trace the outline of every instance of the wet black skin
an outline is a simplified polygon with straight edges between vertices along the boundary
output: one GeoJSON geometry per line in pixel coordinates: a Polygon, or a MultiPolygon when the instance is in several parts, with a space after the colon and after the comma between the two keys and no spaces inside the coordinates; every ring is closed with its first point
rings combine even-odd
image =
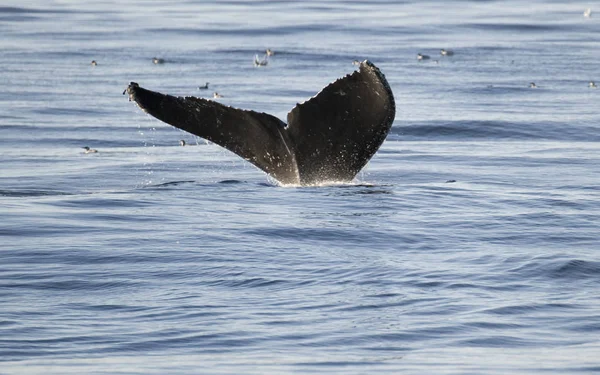
{"type": "Polygon", "coordinates": [[[136,102],[142,109],[159,120],[220,145],[247,160],[283,184],[311,185],[329,181],[350,182],[381,146],[391,127],[395,116],[395,104],[393,95],[383,74],[369,60],[360,63],[360,69],[330,84],[314,97],[294,107],[287,117],[287,124],[269,114],[233,108],[211,100],[193,97],[174,97],[145,89],[132,81],[126,90],[131,100],[136,102]]]}

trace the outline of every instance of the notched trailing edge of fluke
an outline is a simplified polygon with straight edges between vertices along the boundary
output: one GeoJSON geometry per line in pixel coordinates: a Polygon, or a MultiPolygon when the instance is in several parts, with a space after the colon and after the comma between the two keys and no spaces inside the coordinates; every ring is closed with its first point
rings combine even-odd
{"type": "Polygon", "coordinates": [[[164,122],[213,142],[235,153],[267,173],[283,184],[315,185],[324,182],[350,182],[366,164],[384,141],[395,118],[395,104],[393,94],[383,74],[374,64],[365,59],[358,70],[332,82],[311,98],[295,106],[287,116],[288,124],[269,114],[230,107],[211,100],[193,97],[176,97],[144,89],[135,82],[131,82],[123,93],[128,95],[130,101],[135,101],[139,107],[149,114],[164,122]]]}

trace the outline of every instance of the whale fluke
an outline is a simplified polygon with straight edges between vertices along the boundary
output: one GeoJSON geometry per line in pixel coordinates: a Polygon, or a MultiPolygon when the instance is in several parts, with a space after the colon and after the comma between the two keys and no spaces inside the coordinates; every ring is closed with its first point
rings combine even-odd
{"type": "Polygon", "coordinates": [[[279,119],[269,114],[233,108],[208,99],[192,97],[174,97],[145,89],[132,81],[126,90],[130,100],[135,101],[146,112],[164,122],[220,145],[247,160],[283,184],[293,184],[308,185],[331,181],[350,182],[376,152],[386,137],[395,118],[395,104],[392,92],[384,76],[376,66],[365,60],[357,71],[331,83],[315,96],[293,108],[287,117],[287,125],[279,119]]]}

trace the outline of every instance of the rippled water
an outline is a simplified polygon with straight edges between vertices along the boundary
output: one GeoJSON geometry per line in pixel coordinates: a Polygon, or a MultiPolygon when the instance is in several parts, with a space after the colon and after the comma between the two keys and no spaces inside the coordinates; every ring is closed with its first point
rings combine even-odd
{"type": "Polygon", "coordinates": [[[450,373],[471,374],[592,373],[600,371],[600,146],[599,90],[587,86],[599,77],[600,18],[583,16],[586,5],[547,1],[373,2],[341,0],[325,2],[230,1],[226,2],[4,2],[0,9],[0,85],[0,373],[136,373],[280,374],[285,373],[450,373]],[[335,79],[353,71],[352,60],[368,58],[379,66],[389,81],[398,103],[395,124],[386,142],[353,184],[282,188],[256,168],[227,151],[168,126],[144,114],[121,93],[131,80],[151,89],[176,95],[209,95],[218,90],[224,104],[271,113],[279,117],[335,79]],[[252,67],[253,57],[269,47],[276,51],[267,68],[252,67]],[[440,57],[439,48],[453,49],[453,57],[440,57]],[[82,154],[82,145],[99,149],[97,154],[82,154]],[[432,56],[426,63],[415,60],[418,52],[432,56]],[[164,58],[165,64],[152,65],[152,57],[164,58]],[[208,80],[210,92],[197,90],[208,80]],[[192,146],[179,147],[180,138],[192,146]]]}

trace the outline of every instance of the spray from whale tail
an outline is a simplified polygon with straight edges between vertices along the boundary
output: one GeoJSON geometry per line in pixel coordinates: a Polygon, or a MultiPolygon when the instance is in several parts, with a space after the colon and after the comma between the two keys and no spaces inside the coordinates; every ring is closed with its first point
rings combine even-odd
{"type": "Polygon", "coordinates": [[[293,108],[287,117],[287,125],[279,119],[269,114],[230,107],[211,100],[193,97],[176,97],[144,89],[132,81],[126,90],[131,100],[149,114],[166,123],[215,143],[233,152],[256,166],[283,184],[311,185],[329,181],[350,182],[377,151],[387,136],[395,117],[395,104],[392,92],[384,76],[376,66],[365,60],[356,71],[331,83],[315,96],[293,108]]]}

